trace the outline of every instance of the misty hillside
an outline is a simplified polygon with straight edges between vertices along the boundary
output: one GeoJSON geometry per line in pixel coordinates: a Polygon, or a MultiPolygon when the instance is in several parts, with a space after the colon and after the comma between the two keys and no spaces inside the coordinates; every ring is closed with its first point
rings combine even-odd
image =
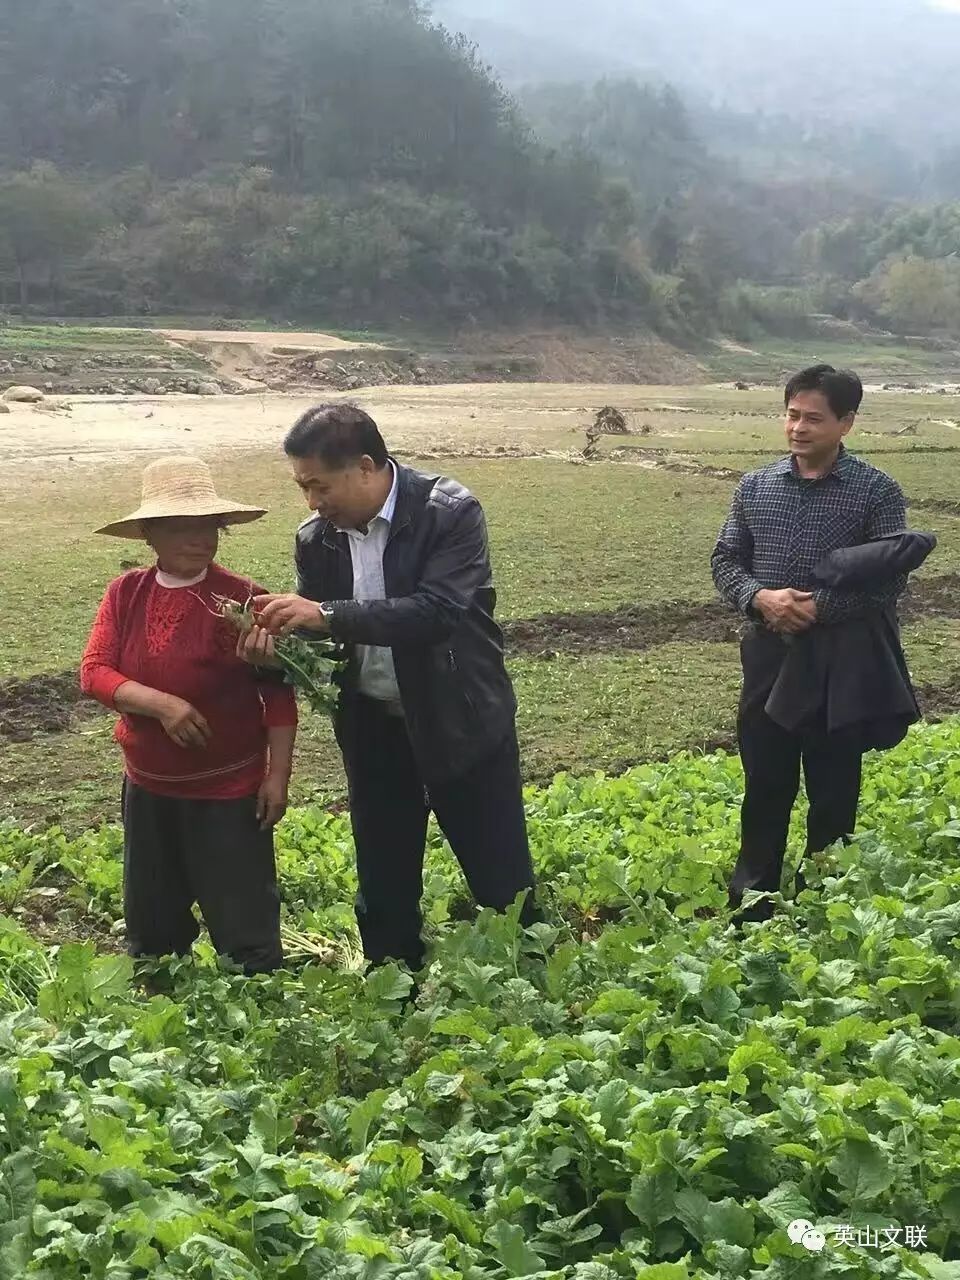
{"type": "MultiPolygon", "coordinates": [[[[578,25],[569,1],[506,0],[483,0],[487,33],[480,56],[466,38],[436,25],[417,0],[0,0],[0,318],[15,305],[21,314],[168,315],[175,311],[278,317],[359,328],[416,324],[443,335],[453,327],[567,325],[654,330],[673,341],[696,342],[708,334],[802,333],[822,313],[916,335],[960,331],[960,103],[949,65],[960,34],[960,14],[919,9],[920,0],[877,0],[863,23],[847,0],[834,21],[822,0],[806,3],[807,39],[783,0],[745,0],[720,22],[705,0],[621,13],[618,0],[596,0],[578,25]],[[518,92],[511,97],[484,60],[511,68],[518,92]]],[[[443,6],[480,4],[480,0],[436,0],[443,6]]]]}
{"type": "Polygon", "coordinates": [[[512,86],[544,79],[595,79],[598,73],[629,71],[643,79],[664,79],[713,104],[738,110],[790,115],[804,121],[842,121],[886,131],[927,151],[955,137],[960,113],[960,76],[956,75],[960,45],[960,12],[919,0],[807,0],[799,7],[794,0],[674,0],[669,4],[596,0],[586,6],[579,0],[433,0],[434,18],[477,40],[483,55],[512,86]]]}

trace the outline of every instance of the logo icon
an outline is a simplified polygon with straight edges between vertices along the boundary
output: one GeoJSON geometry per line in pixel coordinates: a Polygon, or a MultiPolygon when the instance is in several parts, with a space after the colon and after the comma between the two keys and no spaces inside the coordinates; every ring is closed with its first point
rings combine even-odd
{"type": "Polygon", "coordinates": [[[823,1233],[817,1229],[812,1222],[802,1219],[798,1219],[791,1222],[787,1228],[787,1233],[792,1243],[801,1245],[812,1253],[822,1252],[826,1244],[826,1239],[823,1233]]]}

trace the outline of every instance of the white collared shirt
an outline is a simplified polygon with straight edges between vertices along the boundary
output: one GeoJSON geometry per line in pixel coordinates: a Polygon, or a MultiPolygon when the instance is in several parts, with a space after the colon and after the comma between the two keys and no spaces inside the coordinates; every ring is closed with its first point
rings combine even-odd
{"type": "MultiPolygon", "coordinates": [[[[392,487],[379,513],[370,521],[365,534],[355,528],[342,530],[348,537],[353,568],[353,597],[356,601],[385,599],[383,557],[395,511],[398,487],[398,473],[392,459],[389,463],[393,474],[392,487]]],[[[359,691],[372,698],[398,704],[400,699],[392,653],[390,647],[357,646],[357,656],[360,664],[359,691]]]]}

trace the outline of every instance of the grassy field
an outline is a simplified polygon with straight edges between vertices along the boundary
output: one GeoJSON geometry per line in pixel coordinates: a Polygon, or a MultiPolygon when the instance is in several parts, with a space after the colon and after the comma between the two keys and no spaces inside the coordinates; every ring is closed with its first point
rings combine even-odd
{"type": "Polygon", "coordinates": [[[167,348],[161,336],[129,329],[89,326],[48,325],[0,326],[0,351],[9,352],[51,351],[55,349],[91,351],[100,354],[109,354],[111,350],[137,348],[160,353],[167,348]]]}
{"type": "MultiPolygon", "coordinates": [[[[502,619],[520,700],[520,727],[526,776],[544,782],[558,770],[617,769],[631,763],[732,741],[739,671],[733,622],[717,609],[709,567],[710,552],[728,506],[735,474],[778,457],[782,442],[776,393],[696,388],[625,388],[619,400],[634,435],[604,438],[600,461],[574,464],[593,410],[583,388],[384,389],[363,397],[409,460],[454,474],[478,493],[487,511],[502,619]],[[581,617],[577,637],[552,614],[581,617]],[[489,457],[499,447],[527,456],[489,457]]],[[[25,466],[8,479],[0,517],[0,591],[9,621],[0,641],[0,814],[24,821],[83,823],[115,818],[119,762],[111,741],[113,717],[73,699],[72,680],[97,602],[110,579],[132,563],[144,562],[143,547],[95,537],[92,529],[138,502],[141,456],[116,466],[25,466]]],[[[934,712],[950,708],[960,677],[960,596],[949,576],[960,572],[960,520],[948,510],[960,493],[960,433],[951,424],[959,410],[950,397],[871,396],[851,446],[898,477],[913,502],[912,522],[939,535],[939,549],[916,578],[916,590],[933,592],[907,626],[909,658],[934,712]],[[895,435],[906,421],[916,434],[895,435]]],[[[291,540],[305,510],[278,448],[222,452],[215,469],[223,490],[271,508],[265,521],[224,538],[221,561],[274,590],[292,587],[291,540]]],[[[304,716],[295,793],[298,799],[342,795],[343,779],[329,727],[304,716]]]]}
{"type": "MultiPolygon", "coordinates": [[[[730,485],[608,464],[582,468],[552,460],[482,461],[463,459],[450,469],[485,502],[496,566],[500,613],[506,617],[524,617],[550,611],[596,611],[639,600],[708,599],[711,592],[708,558],[691,563],[690,545],[707,549],[725,515],[730,485]]],[[[0,536],[4,545],[0,591],[19,621],[0,638],[0,676],[26,676],[69,668],[83,644],[93,609],[106,583],[130,562],[144,562],[144,545],[94,537],[94,526],[138,503],[139,471],[126,468],[105,471],[77,482],[56,474],[32,486],[29,495],[8,494],[0,516],[0,536]],[[42,538],[18,536],[38,508],[45,512],[42,538]]],[[[227,566],[277,590],[292,587],[292,543],[298,523],[308,514],[282,460],[255,455],[224,462],[216,471],[223,488],[243,502],[264,502],[271,514],[250,530],[237,529],[223,538],[221,559],[227,566]]]]}
{"type": "Polygon", "coordinates": [[[38,356],[97,357],[105,361],[112,358],[133,362],[141,355],[161,357],[184,368],[206,367],[200,359],[181,349],[174,349],[158,334],[128,329],[85,326],[12,326],[0,327],[0,361],[18,355],[32,358],[38,356]]]}
{"type": "Polygon", "coordinates": [[[957,349],[940,351],[894,338],[887,340],[868,338],[845,341],[820,339],[808,340],[768,338],[747,344],[715,343],[701,355],[702,362],[713,375],[723,380],[776,382],[795,369],[823,362],[857,370],[865,382],[895,383],[940,379],[955,383],[960,375],[957,349]]]}
{"type": "MultiPolygon", "coordinates": [[[[770,392],[737,393],[711,388],[603,388],[588,392],[585,388],[484,386],[476,388],[382,388],[361,397],[402,457],[431,469],[451,471],[477,492],[486,506],[503,617],[525,617],[553,611],[589,612],[649,600],[707,600],[713,596],[708,557],[736,477],[715,477],[710,470],[740,472],[769,462],[784,451],[777,396],[770,392]],[[604,438],[598,462],[574,466],[596,405],[618,392],[632,435],[604,438]]],[[[139,452],[121,464],[75,467],[28,463],[7,474],[0,516],[0,591],[19,622],[0,636],[0,677],[65,670],[73,664],[102,588],[142,546],[93,537],[95,526],[138,503],[141,467],[156,448],[143,423],[143,408],[86,404],[76,408],[72,428],[79,437],[93,433],[93,420],[111,414],[139,452]],[[44,512],[43,535],[20,535],[33,524],[38,509],[44,512]]],[[[190,404],[150,405],[151,420],[196,423],[192,439],[177,433],[176,445],[217,459],[217,476],[241,501],[262,502],[271,509],[267,519],[224,540],[225,563],[272,586],[290,583],[292,536],[305,511],[278,445],[284,429],[307,402],[277,402],[264,414],[257,396],[190,404]],[[200,435],[201,413],[216,415],[216,435],[200,435]],[[251,441],[258,435],[277,443],[253,451],[251,441]],[[239,434],[239,415],[252,418],[252,430],[239,434]],[[244,448],[232,448],[232,429],[244,448]]],[[[942,545],[923,573],[940,574],[960,568],[958,526],[948,509],[960,499],[960,402],[956,397],[869,396],[849,447],[899,478],[910,500],[934,504],[921,519],[939,535],[942,545]],[[906,423],[916,434],[896,435],[906,423]]]]}

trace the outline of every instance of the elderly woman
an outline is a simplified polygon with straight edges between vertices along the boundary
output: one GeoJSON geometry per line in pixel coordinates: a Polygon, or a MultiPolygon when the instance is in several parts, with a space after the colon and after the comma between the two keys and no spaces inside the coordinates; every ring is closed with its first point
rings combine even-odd
{"type": "Polygon", "coordinates": [[[122,807],[125,842],[124,903],[129,952],[137,957],[187,953],[200,932],[192,908],[198,904],[216,949],[249,973],[270,971],[282,963],[273,828],[285,812],[297,722],[296,697],[279,675],[248,665],[238,655],[237,634],[216,611],[216,596],[243,601],[262,589],[215,564],[221,528],[258,519],[267,512],[218,497],[208,466],[196,458],[168,458],[149,465],[144,473],[142,506],[132,514],[97,531],[102,534],[146,541],[156,554],[155,566],[128,572],[111,583],[100,605],[81,665],[82,691],[120,714],[115,736],[126,760],[122,807]]]}

